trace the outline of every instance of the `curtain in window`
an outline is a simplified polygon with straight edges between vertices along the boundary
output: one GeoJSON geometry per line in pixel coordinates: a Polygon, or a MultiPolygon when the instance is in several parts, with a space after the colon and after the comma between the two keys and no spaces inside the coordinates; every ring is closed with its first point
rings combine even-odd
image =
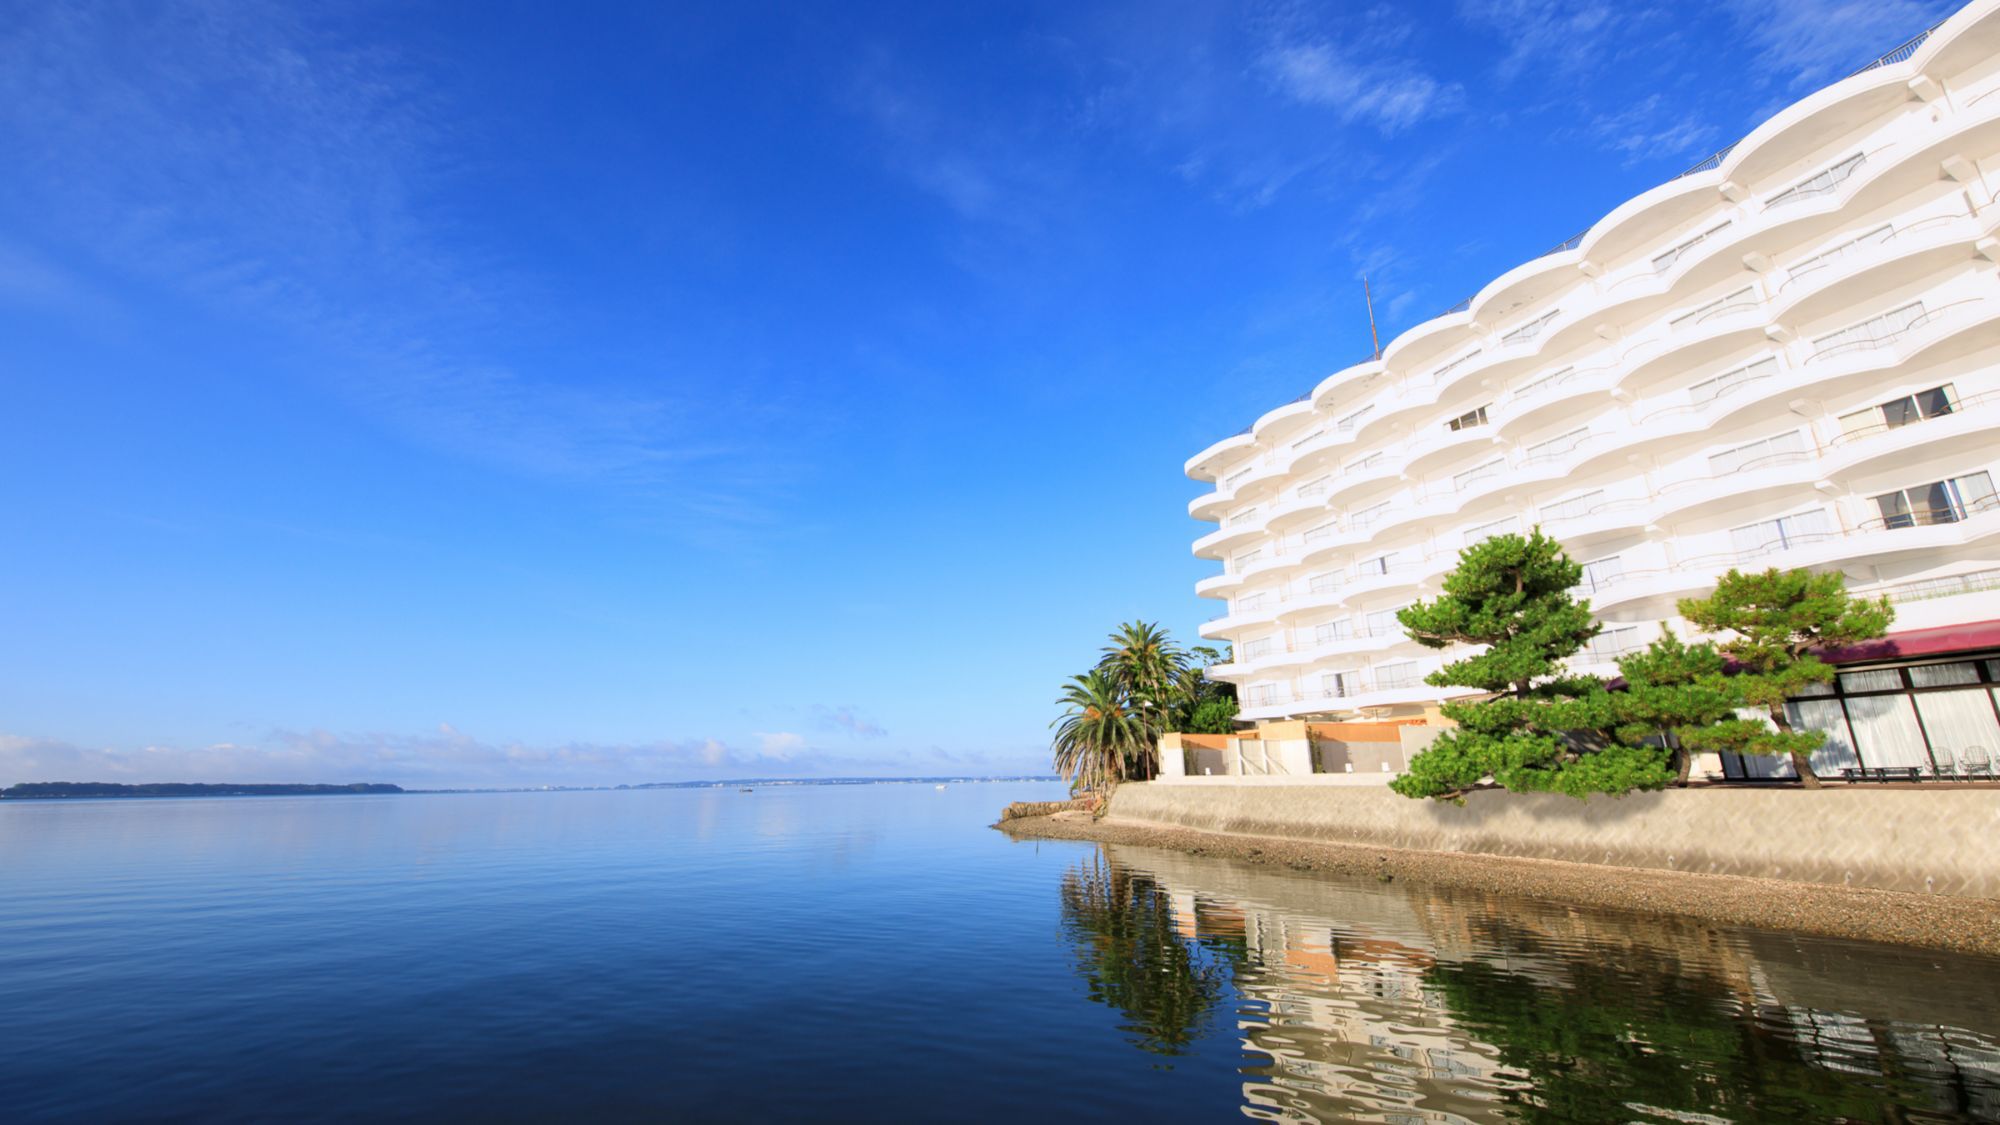
{"type": "Polygon", "coordinates": [[[1814,772],[1822,776],[1838,776],[1842,769],[1861,766],[1861,762],[1851,743],[1841,704],[1837,699],[1806,699],[1787,703],[1788,716],[1797,728],[1823,731],[1826,736],[1824,743],[1809,759],[1814,772]]]}
{"type": "Polygon", "coordinates": [[[1914,696],[1938,766],[1948,769],[1965,760],[1967,749],[1976,748],[1982,752],[1974,757],[1992,761],[2000,745],[2000,722],[1996,717],[1986,689],[1974,688],[1968,690],[1924,693],[1914,696]]]}
{"type": "Polygon", "coordinates": [[[1848,698],[1847,711],[1862,762],[1869,767],[1914,766],[1928,770],[1931,764],[1910,696],[1904,695],[1848,698]]]}

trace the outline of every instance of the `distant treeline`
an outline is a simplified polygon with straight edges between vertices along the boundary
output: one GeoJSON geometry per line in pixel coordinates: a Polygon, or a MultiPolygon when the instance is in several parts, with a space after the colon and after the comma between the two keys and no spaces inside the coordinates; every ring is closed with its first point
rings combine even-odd
{"type": "Polygon", "coordinates": [[[256,784],[176,783],[131,784],[92,782],[47,782],[43,783],[23,783],[0,789],[0,799],[116,798],[211,797],[233,797],[402,793],[402,788],[394,784],[364,783],[341,785],[317,784],[256,784]]]}

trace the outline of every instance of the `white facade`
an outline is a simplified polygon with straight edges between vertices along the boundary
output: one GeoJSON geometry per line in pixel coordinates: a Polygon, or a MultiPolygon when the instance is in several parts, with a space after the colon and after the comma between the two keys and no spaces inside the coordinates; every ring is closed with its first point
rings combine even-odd
{"type": "Polygon", "coordinates": [[[1619,207],[1575,240],[1498,278],[1459,308],[1407,330],[1372,360],[1343,370],[1187,462],[1188,475],[1215,487],[1190,503],[1191,515],[1220,524],[1193,548],[1224,567],[1196,590],[1225,604],[1201,635],[1234,643],[1234,661],[1211,672],[1238,685],[1245,719],[1389,713],[1444,697],[1421,680],[1450,656],[1414,645],[1395,623],[1394,609],[1434,593],[1464,545],[1538,524],[1587,566],[1583,589],[1606,629],[1584,660],[1595,672],[1673,623],[1676,598],[1704,594],[1729,567],[1801,566],[1844,570],[1854,590],[1895,598],[1899,631],[2000,618],[2000,167],[2000,0],[1976,0],[1912,46],[1787,108],[1723,154],[1619,207]]]}

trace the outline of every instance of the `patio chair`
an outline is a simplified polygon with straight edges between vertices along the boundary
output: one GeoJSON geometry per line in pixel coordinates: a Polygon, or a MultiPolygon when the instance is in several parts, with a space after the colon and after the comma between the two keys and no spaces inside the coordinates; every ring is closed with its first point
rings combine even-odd
{"type": "Polygon", "coordinates": [[[1933,764],[1933,775],[1938,780],[1955,780],[1958,775],[1957,769],[1952,753],[1948,748],[1939,747],[1932,750],[1933,764]]]}
{"type": "Polygon", "coordinates": [[[1960,753],[1959,757],[1964,775],[1969,778],[1983,776],[1991,779],[1994,775],[1992,763],[1986,748],[1982,746],[1965,747],[1960,753]]]}

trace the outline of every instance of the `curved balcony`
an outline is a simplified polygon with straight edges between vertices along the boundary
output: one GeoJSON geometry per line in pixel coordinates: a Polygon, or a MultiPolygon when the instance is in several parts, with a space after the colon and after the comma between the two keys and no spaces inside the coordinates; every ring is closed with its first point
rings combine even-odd
{"type": "Polygon", "coordinates": [[[1608,363],[1581,370],[1575,368],[1524,384],[1502,395],[1489,413],[1499,437],[1518,441],[1518,434],[1546,425],[1562,416],[1573,416],[1580,407],[1594,414],[1591,408],[1608,405],[1612,391],[1622,375],[1622,364],[1608,363]]]}
{"type": "Polygon", "coordinates": [[[1651,514],[1653,523],[1664,523],[1673,519],[1699,519],[1706,516],[1724,516],[1757,509],[1759,504],[1798,494],[1801,486],[1808,485],[1820,477],[1817,454],[1810,450],[1779,452],[1748,462],[1729,471],[1688,476],[1660,484],[1651,514]]]}
{"type": "Polygon", "coordinates": [[[1952,413],[1895,425],[1883,422],[1847,432],[1834,439],[1821,457],[1821,471],[1830,477],[1870,471],[1897,459],[1908,460],[1914,448],[1921,447],[1924,456],[1952,457],[1994,447],[1994,430],[2000,427],[2000,390],[1971,396],[1955,403],[1952,413]]]}
{"type": "Polygon", "coordinates": [[[1582,511],[1540,521],[1541,529],[1573,551],[1586,551],[1598,544],[1645,529],[1651,523],[1652,495],[1638,497],[1607,497],[1582,511]]]}

